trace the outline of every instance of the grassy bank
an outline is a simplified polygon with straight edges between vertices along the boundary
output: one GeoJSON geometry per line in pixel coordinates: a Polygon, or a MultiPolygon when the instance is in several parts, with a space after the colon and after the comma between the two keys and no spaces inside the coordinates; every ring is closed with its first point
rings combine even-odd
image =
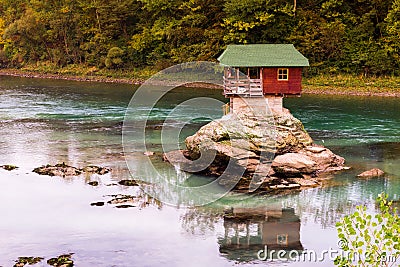
{"type": "Polygon", "coordinates": [[[393,96],[400,97],[400,77],[372,77],[366,78],[361,76],[349,75],[319,75],[319,76],[304,78],[303,81],[303,93],[320,94],[352,95],[365,95],[388,96],[393,96]]]}
{"type": "Polygon", "coordinates": [[[0,75],[6,75],[24,77],[38,78],[61,79],[81,81],[89,81],[108,82],[119,83],[140,84],[157,72],[150,68],[126,70],[118,70],[102,69],[81,65],[69,65],[63,68],[46,65],[29,65],[18,69],[0,69],[0,75]]]}
{"type": "MultiPolygon", "coordinates": [[[[90,67],[79,65],[72,65],[62,68],[55,68],[54,66],[40,65],[32,65],[17,69],[0,69],[0,75],[8,75],[25,77],[44,78],[62,79],[82,81],[92,81],[120,83],[141,84],[158,71],[151,68],[124,70],[119,70],[99,69],[95,67],[90,67]]],[[[322,75],[311,77],[307,77],[303,78],[303,92],[311,94],[357,95],[393,96],[400,97],[400,77],[372,77],[366,78],[361,76],[336,74],[337,75],[322,75]]]]}

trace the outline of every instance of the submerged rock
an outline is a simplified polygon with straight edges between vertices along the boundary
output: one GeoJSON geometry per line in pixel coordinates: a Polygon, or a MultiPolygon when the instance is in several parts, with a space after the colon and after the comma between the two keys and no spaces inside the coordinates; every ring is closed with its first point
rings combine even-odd
{"type": "Polygon", "coordinates": [[[224,177],[217,180],[222,185],[230,186],[236,184],[235,189],[248,189],[251,183],[262,190],[279,189],[293,189],[305,186],[315,186],[319,184],[314,178],[326,173],[345,169],[344,159],[323,146],[316,145],[304,128],[303,124],[285,108],[284,112],[266,116],[257,116],[245,114],[229,114],[200,128],[198,132],[186,138],[185,143],[187,149],[182,151],[172,151],[164,154],[164,160],[178,166],[183,170],[189,172],[198,172],[213,176],[219,176],[225,172],[224,177]],[[310,180],[304,183],[299,180],[290,180],[292,178],[310,180]],[[237,178],[239,174],[241,176],[239,182],[237,178]]]}
{"type": "Polygon", "coordinates": [[[385,172],[377,168],[373,168],[373,169],[360,173],[362,174],[357,175],[357,177],[361,177],[368,178],[377,177],[381,176],[385,174],[385,172]]]}
{"type": "Polygon", "coordinates": [[[14,165],[3,165],[1,166],[0,167],[1,168],[2,168],[8,171],[11,171],[17,169],[18,167],[14,165]]]}
{"type": "Polygon", "coordinates": [[[106,202],[109,204],[115,205],[119,204],[132,203],[136,200],[136,197],[131,195],[116,195],[110,200],[106,202]]]}
{"type": "Polygon", "coordinates": [[[92,166],[87,166],[83,168],[83,169],[67,165],[64,162],[59,164],[54,165],[50,165],[50,164],[36,168],[32,171],[40,175],[57,176],[63,177],[78,176],[82,174],[83,172],[102,175],[107,173],[111,171],[111,169],[106,167],[92,166]]]}
{"type": "Polygon", "coordinates": [[[87,166],[82,169],[83,172],[99,174],[99,175],[103,175],[108,173],[112,170],[111,169],[106,167],[92,166],[87,166]]]}
{"type": "Polygon", "coordinates": [[[122,180],[117,183],[124,186],[139,186],[139,185],[136,181],[132,179],[133,180],[122,180]]]}
{"type": "Polygon", "coordinates": [[[74,263],[72,259],[71,258],[74,253],[71,253],[67,254],[61,255],[55,258],[50,258],[52,259],[47,260],[47,264],[51,266],[58,267],[70,267],[74,266],[74,263]]]}
{"type": "MultiPolygon", "coordinates": [[[[116,195],[109,195],[106,197],[112,197],[112,199],[108,201],[107,200],[107,204],[114,205],[115,208],[122,208],[137,207],[133,204],[140,202],[141,199],[135,196],[131,195],[125,195],[120,194],[116,195]]],[[[100,201],[98,202],[94,202],[89,205],[93,206],[104,206],[106,203],[104,201],[100,201]]]]}
{"type": "Polygon", "coordinates": [[[94,202],[89,205],[93,206],[104,206],[105,204],[106,203],[99,201],[101,202],[94,202]]]}
{"type": "Polygon", "coordinates": [[[14,261],[17,262],[12,266],[15,267],[22,267],[26,265],[27,264],[32,265],[36,264],[40,262],[45,258],[41,257],[19,257],[18,260],[14,261]]]}
{"type": "Polygon", "coordinates": [[[162,204],[159,200],[154,198],[147,194],[143,194],[143,192],[138,190],[136,195],[115,194],[117,195],[106,195],[102,196],[107,199],[103,202],[95,202],[98,203],[103,203],[111,206],[118,209],[131,208],[136,207],[140,209],[144,208],[150,205],[154,205],[159,208],[161,208],[162,204]]]}
{"type": "Polygon", "coordinates": [[[36,168],[32,171],[40,175],[57,176],[63,177],[70,176],[77,176],[81,174],[82,170],[78,168],[71,166],[68,165],[63,162],[64,163],[53,165],[48,165],[36,168]]]}
{"type": "Polygon", "coordinates": [[[94,186],[98,186],[99,184],[99,182],[97,181],[92,181],[88,182],[88,185],[94,186]]]}
{"type": "Polygon", "coordinates": [[[116,206],[114,207],[116,208],[121,209],[132,208],[136,206],[132,205],[118,205],[116,206]]]}

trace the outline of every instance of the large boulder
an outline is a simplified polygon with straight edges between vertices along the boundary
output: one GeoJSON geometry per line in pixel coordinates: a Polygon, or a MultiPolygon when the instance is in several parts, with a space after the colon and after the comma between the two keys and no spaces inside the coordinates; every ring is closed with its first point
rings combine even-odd
{"type": "MultiPolygon", "coordinates": [[[[252,183],[263,186],[259,188],[297,188],[288,178],[313,178],[324,172],[338,171],[344,168],[344,159],[323,146],[315,145],[301,122],[285,109],[282,113],[267,115],[230,114],[213,121],[202,127],[193,135],[186,138],[185,142],[187,150],[183,151],[175,151],[164,154],[164,159],[176,165],[183,166],[183,170],[191,172],[201,172],[211,175],[220,176],[224,171],[231,172],[236,175],[226,175],[226,177],[241,175],[242,179],[239,183],[241,188],[252,183]]],[[[218,180],[222,184],[230,184],[230,181],[218,180]]],[[[315,184],[313,181],[301,184],[315,184]]]]}
{"type": "Polygon", "coordinates": [[[306,155],[312,160],[316,162],[318,167],[317,171],[321,173],[326,172],[328,172],[339,171],[343,169],[347,169],[347,167],[344,167],[345,159],[342,157],[335,154],[330,150],[324,147],[316,145],[312,145],[314,146],[308,146],[302,149],[299,153],[306,155]]]}
{"type": "Polygon", "coordinates": [[[277,175],[288,176],[297,176],[302,174],[302,173],[306,174],[310,174],[315,173],[318,169],[317,163],[308,156],[300,153],[288,153],[277,156],[272,163],[272,168],[277,175]]]}
{"type": "Polygon", "coordinates": [[[271,166],[275,173],[280,176],[287,177],[295,176],[300,177],[307,175],[317,176],[319,172],[320,173],[328,172],[337,171],[344,169],[344,164],[345,160],[328,149],[320,146],[312,145],[314,146],[308,146],[301,149],[296,152],[285,153],[285,154],[276,156],[271,166]]]}

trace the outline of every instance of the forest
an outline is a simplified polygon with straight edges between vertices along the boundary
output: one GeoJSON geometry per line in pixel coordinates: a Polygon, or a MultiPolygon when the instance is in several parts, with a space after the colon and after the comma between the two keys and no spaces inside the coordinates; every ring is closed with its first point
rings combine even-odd
{"type": "Polygon", "coordinates": [[[98,69],[122,70],[151,68],[157,70],[182,62],[195,61],[215,61],[227,44],[272,43],[291,43],[310,60],[310,66],[306,75],[347,73],[368,76],[400,76],[400,0],[218,0],[0,0],[0,68],[18,68],[28,65],[45,65],[59,67],[74,65],[91,67],[98,69]]]}

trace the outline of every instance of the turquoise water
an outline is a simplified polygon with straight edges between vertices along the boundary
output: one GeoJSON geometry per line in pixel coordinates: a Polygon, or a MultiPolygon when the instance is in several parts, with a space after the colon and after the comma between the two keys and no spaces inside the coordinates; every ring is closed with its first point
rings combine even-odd
{"type": "Polygon", "coordinates": [[[305,125],[316,141],[324,141],[328,145],[335,146],[395,142],[399,142],[400,125],[399,123],[400,119],[399,104],[397,98],[378,97],[360,97],[338,96],[305,96],[299,99],[291,98],[285,100],[286,105],[305,125]]]}
{"type": "MultiPolygon", "coordinates": [[[[232,193],[206,207],[186,208],[165,205],[143,193],[142,189],[157,190],[157,186],[148,185],[132,188],[117,185],[117,181],[143,175],[146,158],[141,150],[130,153],[128,159],[135,167],[131,174],[127,169],[121,141],[121,124],[129,101],[135,90],[131,85],[123,85],[5,77],[0,77],[0,165],[12,163],[20,168],[11,172],[0,169],[0,266],[11,266],[19,256],[40,256],[48,258],[71,252],[77,266],[251,266],[255,265],[280,266],[334,266],[328,258],[321,262],[259,261],[255,255],[271,237],[290,242],[294,236],[293,248],[321,253],[330,248],[337,249],[335,222],[355,209],[356,205],[366,205],[371,212],[375,211],[374,199],[383,190],[395,199],[400,199],[400,104],[396,98],[318,96],[285,99],[285,104],[303,123],[316,142],[323,144],[345,158],[352,169],[336,175],[321,187],[278,195],[265,195],[249,196],[232,193]],[[31,172],[33,168],[49,163],[54,164],[60,162],[81,167],[92,164],[111,167],[113,171],[103,176],[65,178],[40,176],[31,172]],[[105,203],[119,193],[135,197],[134,208],[119,209],[114,205],[105,203]],[[356,179],[356,174],[376,166],[388,173],[385,177],[366,180],[356,179]],[[227,208],[245,211],[246,221],[233,221],[222,216],[227,208]],[[93,187],[86,184],[90,180],[98,180],[101,186],[93,187]],[[105,206],[96,207],[89,204],[104,200],[105,206]]],[[[225,102],[220,91],[210,89],[180,88],[165,97],[153,110],[146,129],[147,149],[156,152],[153,163],[167,178],[176,177],[176,170],[158,157],[162,150],[159,125],[168,113],[181,102],[196,97],[212,97],[225,102]]],[[[180,127],[182,121],[193,121],[181,131],[180,140],[192,133],[209,120],[221,116],[222,109],[208,110],[203,118],[198,109],[194,108],[171,122],[169,128],[180,127]]],[[[189,183],[196,184],[204,182],[209,178],[180,174],[180,178],[189,183]]],[[[137,121],[145,119],[138,116],[137,121]]]]}

